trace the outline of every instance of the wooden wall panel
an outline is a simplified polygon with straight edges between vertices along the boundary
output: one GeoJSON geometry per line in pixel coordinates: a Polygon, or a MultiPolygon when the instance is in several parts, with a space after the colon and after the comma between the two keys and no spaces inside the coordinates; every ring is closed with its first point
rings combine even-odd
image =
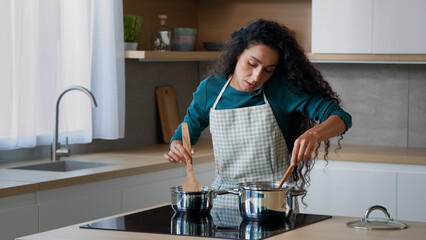
{"type": "Polygon", "coordinates": [[[213,42],[222,42],[228,40],[232,32],[259,18],[274,20],[285,25],[296,32],[296,37],[300,44],[304,47],[306,52],[310,52],[311,48],[311,0],[245,0],[199,0],[199,30],[197,48],[202,49],[202,41],[213,42]]]}

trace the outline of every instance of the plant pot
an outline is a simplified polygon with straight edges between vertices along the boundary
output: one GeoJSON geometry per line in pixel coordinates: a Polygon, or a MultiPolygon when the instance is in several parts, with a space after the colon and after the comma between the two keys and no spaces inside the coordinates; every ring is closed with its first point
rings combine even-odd
{"type": "Polygon", "coordinates": [[[138,42],[125,42],[125,46],[124,44],[125,50],[136,50],[138,45],[138,42]]]}

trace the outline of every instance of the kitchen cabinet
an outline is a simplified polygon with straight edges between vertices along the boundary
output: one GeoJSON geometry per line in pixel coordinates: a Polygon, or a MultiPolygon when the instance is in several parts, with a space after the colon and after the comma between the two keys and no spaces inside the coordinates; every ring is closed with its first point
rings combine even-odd
{"type": "Polygon", "coordinates": [[[301,203],[301,211],[319,214],[328,214],[340,216],[346,216],[361,217],[367,208],[374,205],[385,205],[392,217],[396,217],[396,184],[397,176],[395,172],[389,171],[381,171],[371,170],[367,167],[359,166],[349,163],[342,163],[331,161],[326,167],[324,162],[322,161],[317,163],[312,171],[311,178],[311,185],[308,189],[308,193],[306,199],[308,206],[305,211],[301,203]]]}
{"type": "MultiPolygon", "coordinates": [[[[392,217],[399,220],[410,221],[421,221],[426,222],[426,211],[424,207],[424,200],[426,196],[426,192],[423,185],[426,181],[426,166],[422,165],[408,164],[397,164],[354,162],[329,161],[326,167],[325,161],[318,161],[312,171],[311,178],[311,185],[308,189],[308,193],[305,199],[308,206],[306,209],[301,203],[300,211],[304,212],[342,216],[362,217],[368,207],[375,205],[382,205],[387,208],[392,217]]],[[[378,210],[377,216],[383,217],[382,213],[378,210]]]]}
{"type": "Polygon", "coordinates": [[[403,172],[398,174],[398,178],[397,187],[398,191],[397,200],[397,212],[398,218],[402,220],[406,220],[421,221],[426,222],[426,210],[425,205],[426,193],[426,189],[424,185],[426,182],[426,173],[417,171],[413,173],[407,172],[403,172]]]}
{"type": "Polygon", "coordinates": [[[38,208],[35,204],[31,206],[28,206],[4,211],[0,211],[0,227],[1,239],[7,240],[11,240],[16,238],[22,236],[39,232],[38,229],[38,208]]]}
{"type": "Polygon", "coordinates": [[[426,28],[424,25],[426,22],[426,1],[422,0],[373,0],[373,37],[372,41],[373,53],[415,54],[422,54],[426,53],[426,28]]]}
{"type": "MultiPolygon", "coordinates": [[[[91,193],[84,193],[74,192],[73,196],[69,196],[59,200],[53,201],[39,202],[39,230],[40,232],[49,230],[78,223],[82,221],[86,221],[121,213],[121,190],[117,189],[106,191],[97,191],[94,188],[91,193]]],[[[58,192],[55,191],[51,191],[48,195],[52,196],[58,192]]],[[[41,192],[36,195],[41,195],[46,193],[41,192]]]]}
{"type": "Polygon", "coordinates": [[[11,240],[17,237],[26,235],[38,232],[38,207],[35,203],[35,194],[23,194],[21,195],[13,196],[4,198],[0,198],[0,238],[6,240],[11,240]]]}
{"type": "Polygon", "coordinates": [[[372,0],[312,0],[312,53],[372,53],[371,39],[372,37],[372,0]]]}
{"type": "Polygon", "coordinates": [[[426,30],[423,25],[426,21],[426,2],[421,0],[348,0],[344,1],[336,0],[312,0],[312,53],[355,53],[378,54],[426,54],[426,30]]]}

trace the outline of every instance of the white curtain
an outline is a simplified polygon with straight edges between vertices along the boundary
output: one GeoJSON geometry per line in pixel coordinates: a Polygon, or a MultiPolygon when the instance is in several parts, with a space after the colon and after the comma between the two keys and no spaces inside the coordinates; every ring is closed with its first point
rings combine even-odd
{"type": "Polygon", "coordinates": [[[91,142],[93,138],[115,139],[124,137],[124,54],[122,20],[122,0],[0,0],[0,149],[10,149],[49,144],[52,142],[55,123],[55,109],[57,97],[70,85],[81,85],[92,91],[98,103],[98,108],[92,109],[90,100],[83,92],[71,91],[64,95],[60,105],[59,128],[59,141],[64,142],[65,136],[69,136],[69,144],[91,142]]]}

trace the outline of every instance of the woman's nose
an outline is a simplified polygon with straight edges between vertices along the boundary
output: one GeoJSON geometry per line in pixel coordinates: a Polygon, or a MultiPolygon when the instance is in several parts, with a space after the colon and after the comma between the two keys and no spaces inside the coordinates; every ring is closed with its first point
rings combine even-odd
{"type": "Polygon", "coordinates": [[[252,75],[252,80],[253,82],[257,82],[260,78],[261,72],[260,70],[256,68],[256,69],[253,70],[252,75]]]}

